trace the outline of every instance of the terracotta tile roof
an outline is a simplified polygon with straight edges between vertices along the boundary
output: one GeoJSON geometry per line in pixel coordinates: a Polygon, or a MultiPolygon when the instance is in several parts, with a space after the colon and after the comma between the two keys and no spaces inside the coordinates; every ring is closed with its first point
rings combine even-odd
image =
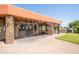
{"type": "Polygon", "coordinates": [[[61,24],[62,21],[58,20],[54,18],[52,18],[38,14],[39,13],[35,13],[31,11],[21,8],[17,7],[13,5],[1,4],[0,7],[0,15],[3,14],[7,14],[11,15],[18,16],[26,18],[34,19],[35,20],[47,22],[51,22],[61,24]]]}

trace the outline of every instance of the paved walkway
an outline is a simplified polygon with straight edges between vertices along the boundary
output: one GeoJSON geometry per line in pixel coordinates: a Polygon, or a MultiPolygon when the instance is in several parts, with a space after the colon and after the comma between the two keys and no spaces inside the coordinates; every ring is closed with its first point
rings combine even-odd
{"type": "Polygon", "coordinates": [[[33,37],[26,38],[14,40],[16,41],[12,44],[9,44],[7,45],[2,42],[0,42],[0,53],[79,53],[79,45],[67,42],[60,40],[55,39],[55,37],[63,35],[64,34],[57,34],[53,35],[45,35],[33,37]]]}

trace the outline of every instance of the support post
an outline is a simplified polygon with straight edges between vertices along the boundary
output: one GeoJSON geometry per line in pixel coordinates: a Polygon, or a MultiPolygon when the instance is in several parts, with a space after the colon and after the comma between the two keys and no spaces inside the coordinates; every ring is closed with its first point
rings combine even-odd
{"type": "Polygon", "coordinates": [[[32,27],[33,25],[33,34],[35,34],[35,29],[34,28],[35,24],[33,23],[32,27]]]}
{"type": "Polygon", "coordinates": [[[41,26],[40,34],[42,34],[42,23],[41,26]]]}
{"type": "Polygon", "coordinates": [[[15,28],[15,36],[16,38],[20,37],[19,32],[19,30],[20,24],[16,23],[15,28]]]}
{"type": "Polygon", "coordinates": [[[58,33],[60,33],[60,25],[58,25],[58,33]]]}
{"type": "Polygon", "coordinates": [[[47,24],[45,24],[45,31],[47,31],[47,24]]]}
{"type": "Polygon", "coordinates": [[[6,21],[6,39],[5,40],[6,44],[9,44],[14,42],[14,20],[13,16],[7,16],[5,17],[6,21]]]}
{"type": "Polygon", "coordinates": [[[49,26],[48,29],[48,34],[51,35],[53,34],[52,29],[52,25],[47,25],[49,26]]]}
{"type": "Polygon", "coordinates": [[[39,35],[39,24],[37,24],[37,35],[39,35]]]}

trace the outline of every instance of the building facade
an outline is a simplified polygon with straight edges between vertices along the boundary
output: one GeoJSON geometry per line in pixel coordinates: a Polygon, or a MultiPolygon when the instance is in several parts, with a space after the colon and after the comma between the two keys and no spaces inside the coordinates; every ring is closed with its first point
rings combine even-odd
{"type": "Polygon", "coordinates": [[[55,33],[59,33],[60,31],[60,26],[62,21],[52,18],[45,16],[43,16],[39,14],[35,13],[31,11],[26,10],[22,8],[17,7],[12,5],[6,5],[8,4],[4,5],[0,5],[0,40],[3,40],[4,38],[5,42],[5,43],[10,44],[8,43],[13,43],[15,39],[24,37],[33,36],[45,34],[47,34],[51,35],[55,33]]]}

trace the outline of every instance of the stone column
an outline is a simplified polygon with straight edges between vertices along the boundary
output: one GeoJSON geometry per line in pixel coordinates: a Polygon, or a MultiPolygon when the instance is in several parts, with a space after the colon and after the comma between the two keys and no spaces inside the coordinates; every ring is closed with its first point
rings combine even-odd
{"type": "Polygon", "coordinates": [[[58,25],[58,33],[60,33],[60,25],[58,25]]]}
{"type": "Polygon", "coordinates": [[[18,38],[19,38],[20,34],[19,36],[19,30],[20,24],[16,24],[15,27],[15,37],[18,38]]]}
{"type": "Polygon", "coordinates": [[[33,34],[35,34],[35,29],[34,28],[35,24],[33,23],[32,27],[33,25],[33,34]]]}
{"type": "Polygon", "coordinates": [[[53,34],[52,29],[52,25],[47,25],[49,26],[48,29],[48,34],[51,35],[53,34]]]}
{"type": "Polygon", "coordinates": [[[47,24],[45,24],[45,31],[47,35],[48,33],[48,31],[47,24]]]}
{"type": "Polygon", "coordinates": [[[42,24],[40,24],[39,27],[40,27],[39,30],[39,34],[41,34],[42,30],[42,24]]]}
{"type": "Polygon", "coordinates": [[[39,35],[39,24],[36,24],[37,28],[37,35],[39,35]]]}
{"type": "Polygon", "coordinates": [[[6,21],[6,35],[5,33],[6,37],[5,40],[6,44],[9,44],[14,42],[14,20],[13,16],[7,16],[5,17],[6,21]]]}

